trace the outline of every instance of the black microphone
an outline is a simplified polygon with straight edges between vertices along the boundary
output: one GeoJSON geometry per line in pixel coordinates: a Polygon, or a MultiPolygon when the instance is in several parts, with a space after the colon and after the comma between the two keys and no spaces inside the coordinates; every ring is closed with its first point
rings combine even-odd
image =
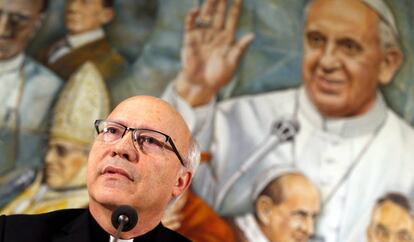
{"type": "Polygon", "coordinates": [[[283,143],[293,141],[300,128],[299,123],[295,120],[280,119],[273,123],[269,134],[262,142],[249,153],[250,154],[245,160],[237,171],[227,179],[226,183],[224,184],[218,192],[215,204],[215,209],[219,210],[225,197],[230,189],[236,182],[239,179],[257,162],[261,160],[270,150],[275,149],[279,145],[283,143]]]}
{"type": "Polygon", "coordinates": [[[128,231],[135,227],[137,223],[138,219],[138,215],[135,209],[132,207],[128,205],[122,205],[118,207],[113,211],[111,218],[112,225],[117,229],[114,242],[117,242],[119,238],[121,231],[124,232],[128,231]]]}

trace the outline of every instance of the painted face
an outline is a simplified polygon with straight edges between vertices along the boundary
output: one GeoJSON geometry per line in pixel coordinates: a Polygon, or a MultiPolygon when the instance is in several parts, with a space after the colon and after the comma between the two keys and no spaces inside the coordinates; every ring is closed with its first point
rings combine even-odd
{"type": "Polygon", "coordinates": [[[85,184],[86,186],[86,180],[83,178],[81,182],[74,179],[78,177],[77,175],[83,167],[86,167],[88,154],[87,147],[67,141],[60,139],[51,139],[48,146],[45,163],[46,163],[45,170],[45,181],[48,186],[56,189],[70,187],[74,185],[85,184]]]}
{"type": "Polygon", "coordinates": [[[414,228],[413,221],[411,217],[406,210],[390,201],[386,201],[379,206],[375,208],[372,218],[371,223],[368,228],[367,235],[368,233],[368,242],[412,242],[414,241],[413,228],[414,228]]]}
{"type": "MultiPolygon", "coordinates": [[[[168,149],[164,149],[160,152],[153,153],[145,152],[135,146],[132,137],[132,132],[128,131],[120,140],[109,142],[102,139],[104,132],[98,135],[93,145],[89,156],[87,181],[90,197],[90,207],[100,203],[109,206],[116,206],[122,204],[129,204],[133,206],[139,211],[152,211],[157,213],[163,210],[169,201],[183,192],[191,179],[191,174],[181,172],[182,166],[175,153],[168,149]]],[[[159,131],[170,136],[181,154],[186,154],[189,146],[190,132],[179,114],[163,101],[150,97],[135,97],[122,102],[109,116],[106,120],[115,121],[131,128],[145,128],[159,131]]],[[[114,130],[106,130],[110,133],[114,130]]],[[[144,142],[152,142],[150,139],[144,142]]]]}
{"type": "MultiPolygon", "coordinates": [[[[302,75],[307,93],[318,110],[324,115],[330,117],[341,117],[358,115],[367,112],[375,101],[377,88],[381,81],[380,75],[381,65],[384,59],[380,45],[378,25],[379,21],[378,15],[372,10],[359,1],[351,0],[347,1],[333,0],[317,0],[310,4],[306,20],[304,35],[304,51],[302,67],[302,75]]],[[[384,84],[390,80],[383,80],[384,84]]]]}
{"type": "Polygon", "coordinates": [[[315,219],[320,210],[320,204],[319,193],[315,187],[307,180],[301,176],[287,176],[282,178],[283,187],[289,187],[289,189],[284,189],[284,195],[285,199],[282,203],[272,206],[269,216],[269,222],[266,226],[268,231],[267,236],[271,242],[306,242],[314,232],[315,219]]]}
{"type": "Polygon", "coordinates": [[[0,0],[0,60],[7,60],[23,52],[28,44],[29,40],[33,37],[41,22],[41,10],[43,2],[42,0],[0,0]]]}
{"type": "Polygon", "coordinates": [[[65,15],[65,25],[70,34],[78,34],[86,32],[92,30],[96,29],[109,22],[113,17],[113,12],[112,8],[103,6],[103,0],[67,0],[65,15]]]}

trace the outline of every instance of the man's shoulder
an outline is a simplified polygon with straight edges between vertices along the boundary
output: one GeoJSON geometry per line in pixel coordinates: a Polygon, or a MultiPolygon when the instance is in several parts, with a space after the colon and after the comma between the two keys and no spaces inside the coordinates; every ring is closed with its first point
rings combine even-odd
{"type": "Polygon", "coordinates": [[[26,214],[8,215],[10,216],[2,215],[0,220],[5,222],[9,225],[16,225],[23,226],[33,224],[41,224],[45,223],[47,225],[51,226],[60,224],[60,222],[64,223],[84,213],[85,213],[85,209],[66,209],[62,210],[58,210],[46,213],[38,214],[26,214]]]}
{"type": "Polygon", "coordinates": [[[275,90],[268,92],[239,96],[228,99],[221,101],[222,106],[223,105],[228,105],[233,103],[242,102],[259,102],[263,100],[268,100],[281,101],[294,98],[295,94],[298,90],[298,88],[288,88],[290,89],[275,90]]]}
{"type": "Polygon", "coordinates": [[[73,49],[71,53],[72,53],[72,56],[81,56],[83,55],[96,58],[96,61],[104,61],[109,58],[125,61],[123,58],[111,44],[107,38],[103,36],[103,38],[98,39],[73,49]],[[106,57],[103,60],[102,57],[106,57]]]}
{"type": "MultiPolygon", "coordinates": [[[[63,83],[63,82],[56,74],[46,67],[35,60],[29,57],[26,57],[25,62],[24,70],[26,78],[30,80],[42,79],[43,82],[51,82],[48,84],[55,83],[59,85],[63,83]]],[[[41,83],[45,85],[49,83],[41,83]]]]}
{"type": "Polygon", "coordinates": [[[258,113],[269,112],[273,113],[275,112],[280,113],[289,112],[293,109],[295,101],[296,94],[298,93],[298,88],[290,88],[292,89],[277,90],[269,92],[259,94],[247,95],[233,98],[226,100],[221,101],[217,109],[224,112],[230,112],[234,111],[238,112],[241,110],[251,110],[254,112],[260,112],[258,113]]]}
{"type": "Polygon", "coordinates": [[[157,237],[156,241],[171,242],[190,242],[192,241],[177,232],[165,227],[161,224],[158,227],[157,237]]]}
{"type": "Polygon", "coordinates": [[[392,132],[400,136],[404,139],[406,140],[414,143],[414,129],[411,124],[410,124],[404,119],[389,108],[388,109],[388,124],[386,127],[392,132]]]}
{"type": "Polygon", "coordinates": [[[10,215],[8,216],[4,215],[0,216],[0,235],[1,241],[11,241],[15,242],[26,241],[43,241],[41,242],[49,241],[56,233],[79,217],[87,211],[84,209],[69,209],[65,210],[60,210],[42,214],[30,215],[26,214],[16,215],[10,215]]]}

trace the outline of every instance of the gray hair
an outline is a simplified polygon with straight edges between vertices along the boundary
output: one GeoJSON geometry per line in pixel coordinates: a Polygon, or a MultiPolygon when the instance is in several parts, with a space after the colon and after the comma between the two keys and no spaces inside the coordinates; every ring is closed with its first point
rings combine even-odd
{"type": "Polygon", "coordinates": [[[394,48],[398,49],[402,54],[401,45],[399,39],[394,32],[387,22],[386,22],[381,18],[380,17],[379,28],[379,35],[380,45],[383,50],[392,49],[390,48],[394,48]]]}
{"type": "MultiPolygon", "coordinates": [[[[193,177],[200,162],[201,157],[200,156],[200,149],[197,141],[192,137],[191,138],[190,143],[190,147],[188,151],[186,156],[184,158],[183,157],[185,166],[181,166],[181,169],[177,172],[182,173],[188,171],[192,172],[193,177]]],[[[184,192],[178,196],[171,199],[168,203],[165,209],[166,210],[168,209],[175,204],[178,199],[184,194],[184,192]]]]}
{"type": "Polygon", "coordinates": [[[191,171],[194,174],[200,162],[200,149],[197,141],[193,138],[191,138],[190,145],[190,147],[184,159],[186,167],[185,166],[186,169],[191,171]]]}

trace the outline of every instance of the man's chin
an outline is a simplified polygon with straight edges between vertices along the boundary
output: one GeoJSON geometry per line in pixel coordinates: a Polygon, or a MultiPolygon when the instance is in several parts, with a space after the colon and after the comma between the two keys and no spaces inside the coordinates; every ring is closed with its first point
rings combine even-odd
{"type": "Polygon", "coordinates": [[[110,196],[103,196],[102,194],[95,197],[95,200],[102,205],[109,208],[114,208],[124,204],[128,204],[131,203],[126,201],[129,201],[118,196],[114,196],[113,194],[110,196]]]}
{"type": "Polygon", "coordinates": [[[18,55],[18,53],[14,54],[16,53],[11,53],[9,48],[8,50],[6,46],[4,49],[1,45],[0,47],[0,60],[8,60],[18,55]]]}
{"type": "Polygon", "coordinates": [[[76,24],[78,23],[68,23],[67,25],[66,23],[66,28],[69,34],[71,35],[75,35],[84,33],[89,31],[92,29],[85,28],[82,23],[76,24]]]}
{"type": "Polygon", "coordinates": [[[320,97],[315,98],[313,102],[316,107],[321,114],[326,117],[341,117],[346,116],[346,110],[344,106],[343,101],[341,100],[337,97],[331,96],[327,96],[323,97],[319,96],[320,97]]]}

